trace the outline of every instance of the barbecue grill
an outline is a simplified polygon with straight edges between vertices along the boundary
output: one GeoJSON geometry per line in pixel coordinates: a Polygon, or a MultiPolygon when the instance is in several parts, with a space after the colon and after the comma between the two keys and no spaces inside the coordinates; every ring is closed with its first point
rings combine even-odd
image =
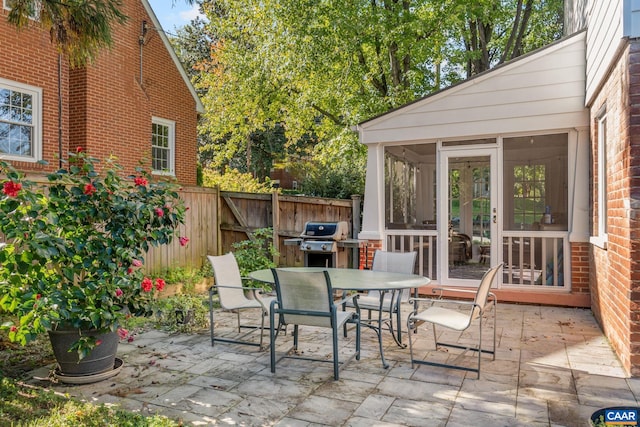
{"type": "Polygon", "coordinates": [[[284,244],[294,245],[298,245],[304,256],[304,265],[310,267],[323,267],[348,268],[348,256],[347,247],[351,247],[353,243],[352,239],[348,239],[349,231],[349,226],[346,221],[328,222],[323,222],[307,221],[305,225],[300,237],[296,239],[288,239],[284,244]]]}

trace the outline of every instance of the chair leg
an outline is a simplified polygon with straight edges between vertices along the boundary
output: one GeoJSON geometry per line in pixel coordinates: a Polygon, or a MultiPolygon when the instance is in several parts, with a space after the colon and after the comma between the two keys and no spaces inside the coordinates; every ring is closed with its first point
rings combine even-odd
{"type": "Polygon", "coordinates": [[[334,324],[334,327],[332,328],[333,350],[333,358],[334,378],[335,380],[339,380],[339,366],[338,337],[338,333],[337,329],[334,324]]]}
{"type": "Polygon", "coordinates": [[[432,327],[433,331],[434,341],[435,348],[437,351],[437,336],[436,327],[434,323],[432,323],[432,327]]]}
{"type": "Polygon", "coordinates": [[[493,308],[494,325],[493,326],[493,360],[495,360],[496,354],[496,341],[497,321],[497,304],[494,303],[492,308],[493,308]]]}
{"type": "Polygon", "coordinates": [[[262,311],[261,316],[260,336],[259,347],[261,350],[263,347],[263,343],[264,327],[266,312],[267,311],[262,311]]]}
{"type": "Polygon", "coordinates": [[[213,303],[213,293],[210,289],[209,294],[209,310],[210,330],[210,334],[212,348],[214,345],[214,317],[213,310],[214,312],[213,303]]]}
{"type": "Polygon", "coordinates": [[[360,347],[361,349],[361,326],[359,316],[356,325],[356,360],[360,360],[360,356],[361,352],[360,347]]]}
{"type": "MultiPolygon", "coordinates": [[[[401,346],[402,345],[402,341],[401,320],[401,307],[399,303],[396,307],[396,322],[398,331],[397,332],[398,342],[401,346]]],[[[405,347],[406,349],[406,344],[405,347]]]]}
{"type": "Polygon", "coordinates": [[[414,330],[413,328],[414,334],[417,332],[417,327],[414,327],[411,320],[411,316],[407,320],[408,336],[410,353],[411,367],[413,370],[415,367],[414,358],[413,356],[412,339],[411,335],[412,327],[416,328],[414,330]]]}
{"type": "MultiPolygon", "coordinates": [[[[345,324],[343,326],[343,335],[346,339],[347,335],[347,324],[345,321],[345,324]]],[[[346,311],[346,303],[343,303],[342,306],[342,310],[343,312],[346,311]]]]}
{"type": "Polygon", "coordinates": [[[478,379],[480,379],[480,374],[482,354],[482,314],[480,314],[479,319],[479,333],[478,352],[477,350],[478,356],[477,380],[478,379]]]}
{"type": "Polygon", "coordinates": [[[236,311],[237,315],[238,332],[239,333],[241,333],[240,315],[240,310],[238,310],[236,311]]]}
{"type": "Polygon", "coordinates": [[[271,372],[275,374],[275,367],[276,363],[275,356],[275,342],[277,334],[275,333],[274,328],[275,318],[273,310],[271,310],[269,318],[270,320],[269,325],[270,323],[270,364],[271,372]]]}

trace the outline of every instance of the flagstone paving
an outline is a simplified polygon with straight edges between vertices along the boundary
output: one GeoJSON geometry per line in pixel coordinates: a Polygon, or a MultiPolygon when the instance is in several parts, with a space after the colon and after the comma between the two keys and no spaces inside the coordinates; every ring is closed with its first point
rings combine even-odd
{"type": "MultiPolygon", "coordinates": [[[[290,426],[586,426],[592,413],[601,408],[616,406],[638,406],[640,379],[628,378],[589,310],[538,306],[500,304],[498,312],[498,349],[495,362],[488,357],[483,359],[481,380],[473,373],[426,366],[411,368],[408,349],[398,348],[385,331],[385,356],[391,367],[384,369],[381,365],[375,332],[362,328],[362,360],[352,360],[342,368],[338,382],[333,380],[332,364],[285,359],[279,363],[275,375],[269,371],[269,351],[260,351],[255,347],[217,343],[212,347],[208,334],[174,334],[152,331],[141,334],[131,343],[120,343],[118,355],[124,362],[121,372],[112,378],[94,384],[76,385],[49,382],[47,367],[33,372],[33,381],[92,402],[111,404],[145,414],[163,414],[182,421],[187,425],[290,426]]],[[[300,346],[305,355],[325,355],[330,360],[331,340],[324,330],[302,327],[300,346]]],[[[421,328],[413,351],[432,360],[447,360],[452,354],[434,348],[430,328],[421,328]]],[[[221,313],[215,317],[220,330],[233,333],[235,314],[221,313]]],[[[341,357],[353,353],[355,332],[340,338],[341,357]]],[[[291,336],[285,335],[278,339],[278,350],[285,350],[291,346],[291,336]]],[[[442,332],[451,339],[468,342],[471,335],[442,332]]],[[[464,359],[471,365],[475,359],[471,354],[464,359]]]]}

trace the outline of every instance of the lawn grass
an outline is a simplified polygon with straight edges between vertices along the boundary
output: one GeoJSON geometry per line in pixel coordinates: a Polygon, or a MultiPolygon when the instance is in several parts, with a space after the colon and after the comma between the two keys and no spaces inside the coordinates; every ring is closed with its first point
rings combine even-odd
{"type": "Polygon", "coordinates": [[[0,380],[0,426],[12,426],[17,427],[24,426],[71,427],[134,426],[172,427],[182,425],[170,419],[162,416],[153,416],[147,417],[111,407],[80,402],[62,394],[14,380],[3,376],[0,380]]]}

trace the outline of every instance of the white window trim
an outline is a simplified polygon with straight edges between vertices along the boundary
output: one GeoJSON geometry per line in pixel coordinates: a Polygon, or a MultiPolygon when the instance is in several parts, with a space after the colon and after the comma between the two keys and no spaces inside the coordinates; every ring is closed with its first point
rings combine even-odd
{"type": "MultiPolygon", "coordinates": [[[[40,2],[38,2],[36,6],[36,8],[35,15],[29,17],[29,19],[33,20],[38,21],[40,16],[41,6],[40,2]]],[[[3,9],[8,11],[11,10],[11,6],[9,4],[9,0],[3,0],[3,9]]]]}
{"type": "Polygon", "coordinates": [[[597,193],[597,203],[598,209],[597,213],[598,222],[597,227],[598,233],[590,238],[590,243],[603,249],[607,249],[608,234],[602,230],[606,230],[607,206],[607,184],[606,173],[607,155],[606,151],[607,143],[607,117],[606,110],[597,116],[598,123],[597,156],[598,166],[596,171],[598,184],[597,193]]]}
{"type": "Polygon", "coordinates": [[[168,170],[152,170],[152,174],[156,175],[175,176],[175,121],[170,120],[157,117],[153,116],[152,119],[152,124],[156,124],[160,125],[167,126],[169,130],[169,166],[168,170]]]}
{"type": "Polygon", "coordinates": [[[42,126],[42,89],[37,87],[16,82],[0,78],[0,88],[5,88],[14,91],[26,93],[32,96],[32,101],[33,119],[32,123],[33,129],[32,156],[23,156],[0,153],[0,160],[6,160],[28,162],[34,163],[42,160],[42,135],[43,131],[42,126]]]}

